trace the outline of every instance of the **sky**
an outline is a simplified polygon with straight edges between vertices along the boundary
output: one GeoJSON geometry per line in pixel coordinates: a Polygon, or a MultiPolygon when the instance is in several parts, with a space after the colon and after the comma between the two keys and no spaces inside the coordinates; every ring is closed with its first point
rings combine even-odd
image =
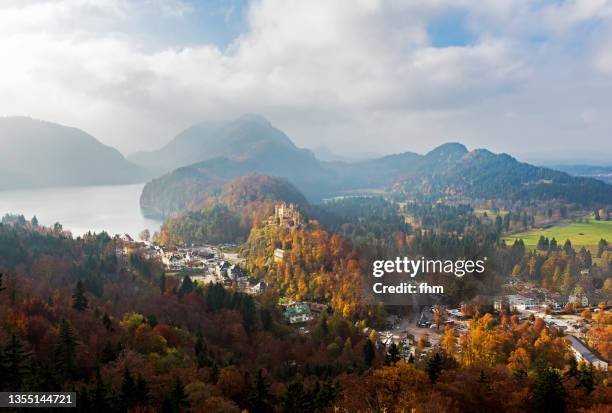
{"type": "Polygon", "coordinates": [[[80,128],[125,154],[161,147],[180,131],[199,121],[232,119],[244,113],[260,113],[285,132],[298,146],[312,148],[324,146],[339,154],[424,152],[444,142],[460,141],[470,148],[484,147],[538,163],[585,162],[612,165],[612,0],[308,0],[1,0],[0,13],[0,116],[24,115],[80,128]]]}

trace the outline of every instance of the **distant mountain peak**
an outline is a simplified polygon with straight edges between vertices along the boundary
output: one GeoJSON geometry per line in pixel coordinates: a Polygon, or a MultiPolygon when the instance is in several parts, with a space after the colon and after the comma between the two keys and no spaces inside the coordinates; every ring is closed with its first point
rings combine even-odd
{"type": "Polygon", "coordinates": [[[3,147],[0,153],[0,163],[4,172],[0,175],[0,189],[15,188],[61,186],[132,183],[143,181],[148,177],[142,169],[129,162],[115,149],[100,142],[93,136],[77,128],[66,126],[51,122],[23,116],[0,117],[0,135],[3,147]]]}
{"type": "Polygon", "coordinates": [[[469,153],[469,152],[465,145],[457,142],[448,142],[450,143],[445,143],[435,148],[429,152],[425,156],[428,158],[459,158],[469,153]]]}

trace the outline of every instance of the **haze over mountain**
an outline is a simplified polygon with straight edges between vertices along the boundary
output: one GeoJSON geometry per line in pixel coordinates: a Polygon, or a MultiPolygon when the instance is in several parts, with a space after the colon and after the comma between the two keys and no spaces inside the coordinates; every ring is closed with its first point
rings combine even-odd
{"type": "MultiPolygon", "coordinates": [[[[382,189],[435,196],[455,196],[471,198],[538,199],[556,198],[580,204],[612,204],[612,187],[594,179],[572,176],[566,173],[522,163],[507,154],[495,154],[485,149],[468,150],[460,143],[443,144],[424,155],[408,152],[355,162],[327,162],[317,159],[310,151],[297,148],[286,135],[262,118],[250,115],[226,124],[202,129],[190,128],[190,133],[180,135],[167,148],[181,148],[179,153],[167,153],[175,162],[197,156],[213,156],[217,157],[179,168],[147,184],[141,198],[141,206],[151,214],[164,216],[180,212],[192,205],[198,203],[197,199],[218,192],[225,182],[240,176],[256,173],[287,178],[313,202],[348,191],[378,190],[382,189]]],[[[162,159],[166,153],[160,150],[153,159],[162,159]]]]}
{"type": "Polygon", "coordinates": [[[135,183],[144,181],[148,178],[143,169],[129,162],[115,149],[101,143],[90,135],[79,129],[25,117],[2,117],[0,121],[0,140],[2,147],[0,154],[0,189],[13,189],[37,187],[90,185],[135,183]]]}
{"type": "Polygon", "coordinates": [[[237,160],[253,157],[254,153],[268,152],[267,156],[297,156],[301,158],[313,158],[312,153],[305,149],[299,149],[293,143],[283,132],[271,125],[269,121],[259,115],[248,114],[228,122],[200,122],[182,131],[166,145],[158,150],[147,152],[138,152],[128,157],[132,162],[155,171],[167,172],[176,168],[218,157],[225,157],[237,160]]]}
{"type": "Polygon", "coordinates": [[[591,177],[600,180],[609,184],[612,184],[612,166],[587,165],[585,164],[568,164],[564,165],[556,165],[551,167],[558,170],[563,171],[575,176],[591,177]]]}

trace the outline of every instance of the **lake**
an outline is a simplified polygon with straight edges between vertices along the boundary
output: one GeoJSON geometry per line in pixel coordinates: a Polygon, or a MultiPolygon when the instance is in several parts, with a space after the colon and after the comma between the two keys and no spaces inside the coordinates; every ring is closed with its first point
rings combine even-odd
{"type": "Polygon", "coordinates": [[[2,216],[7,213],[22,214],[29,220],[34,214],[42,225],[49,226],[59,221],[65,230],[70,230],[74,236],[81,235],[89,231],[96,232],[107,231],[110,235],[127,233],[136,238],[141,231],[146,228],[152,232],[160,230],[161,221],[146,218],[142,215],[139,204],[139,200],[144,184],[133,185],[95,186],[50,188],[4,191],[0,191],[0,212],[2,216]]]}

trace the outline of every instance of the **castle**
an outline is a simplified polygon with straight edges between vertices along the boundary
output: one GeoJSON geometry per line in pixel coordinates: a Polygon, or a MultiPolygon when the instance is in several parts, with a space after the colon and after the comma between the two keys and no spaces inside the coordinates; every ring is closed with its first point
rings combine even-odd
{"type": "Polygon", "coordinates": [[[303,222],[303,218],[296,205],[292,203],[288,204],[284,203],[274,205],[274,215],[269,218],[268,223],[270,225],[277,225],[281,226],[292,227],[301,226],[303,222]]]}

